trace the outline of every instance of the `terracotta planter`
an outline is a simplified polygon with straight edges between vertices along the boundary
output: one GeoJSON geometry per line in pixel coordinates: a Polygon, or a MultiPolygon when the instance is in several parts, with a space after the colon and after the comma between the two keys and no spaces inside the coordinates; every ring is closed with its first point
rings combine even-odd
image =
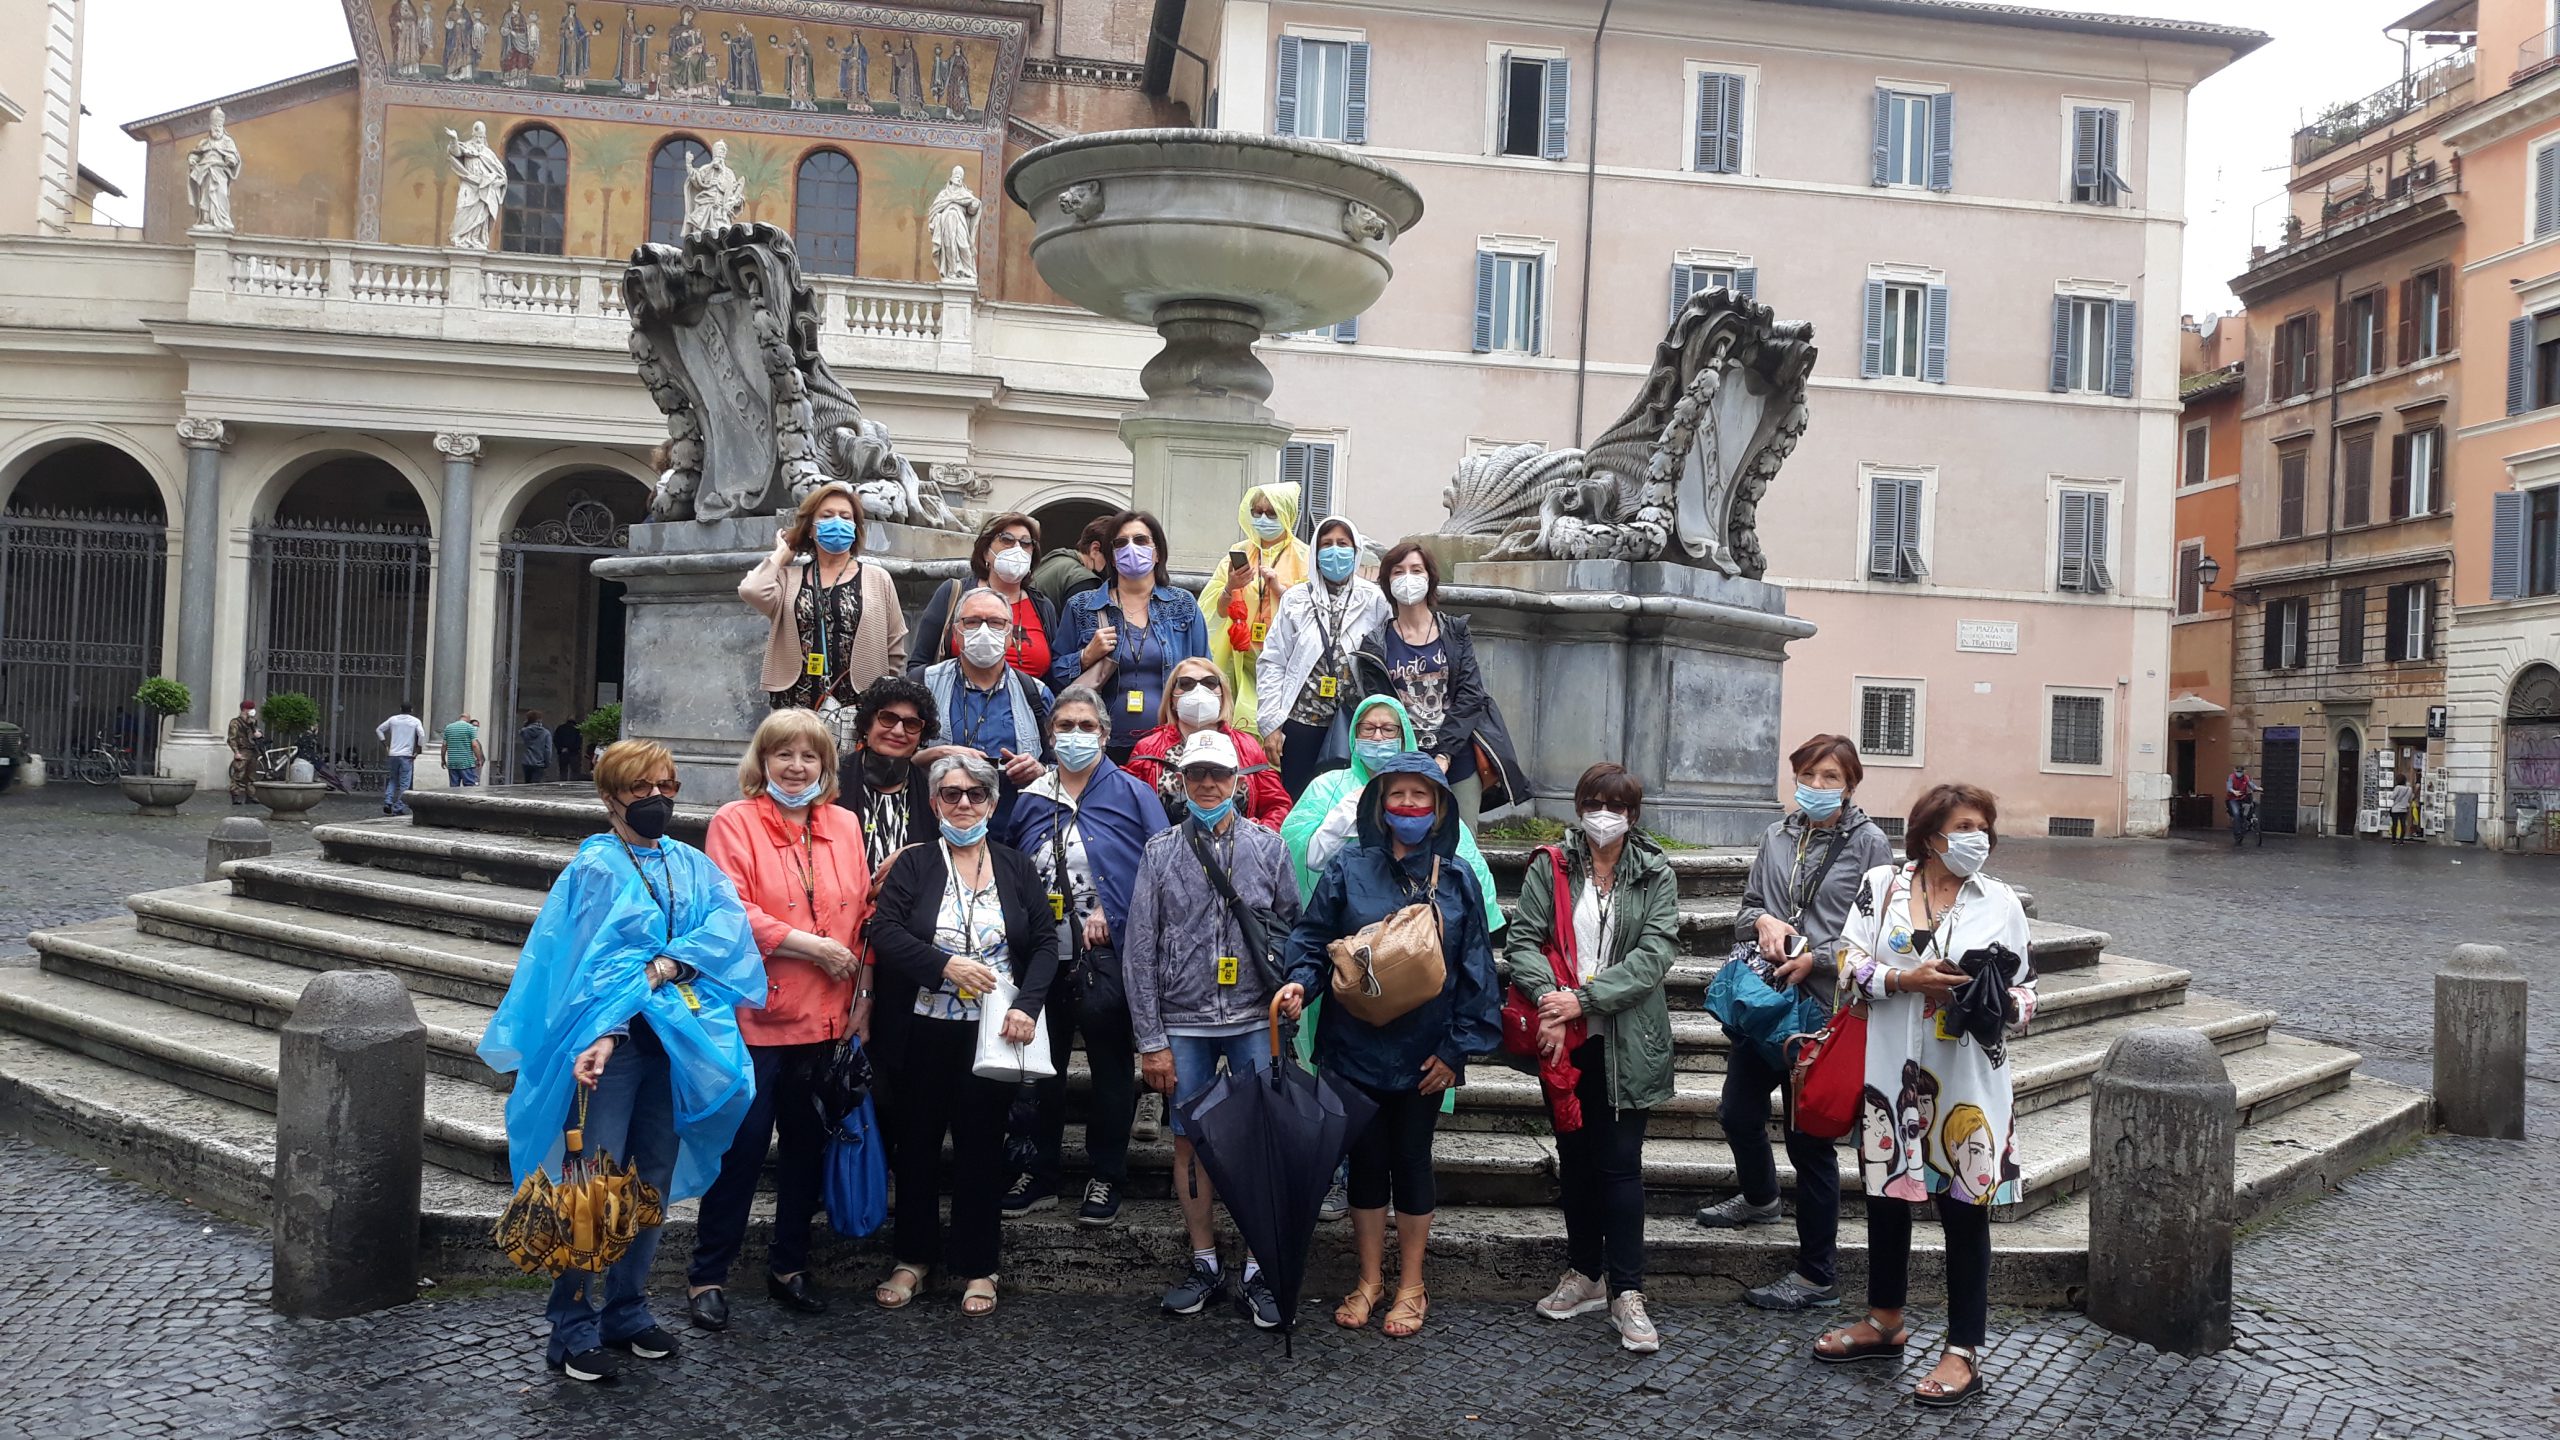
{"type": "Polygon", "coordinates": [[[257,781],[252,784],[252,794],[257,801],[268,808],[272,817],[281,818],[301,815],[315,808],[330,793],[328,785],[319,782],[299,783],[284,781],[257,781]]]}
{"type": "Polygon", "coordinates": [[[141,775],[120,776],[119,785],[126,798],[136,804],[141,815],[171,818],[178,813],[178,807],[190,799],[198,787],[194,779],[141,775]]]}

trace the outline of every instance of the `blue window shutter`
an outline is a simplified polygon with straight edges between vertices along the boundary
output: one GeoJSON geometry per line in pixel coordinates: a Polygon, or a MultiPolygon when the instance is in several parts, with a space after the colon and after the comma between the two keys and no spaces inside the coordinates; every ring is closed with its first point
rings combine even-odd
{"type": "Polygon", "coordinates": [[[1756,267],[1740,267],[1734,270],[1734,290],[1737,295],[1746,300],[1756,300],[1756,267]]]}
{"type": "Polygon", "coordinates": [[[1359,317],[1355,315],[1340,322],[1333,328],[1332,338],[1339,343],[1356,343],[1358,337],[1359,317]]]}
{"type": "Polygon", "coordinates": [[[1718,173],[1724,169],[1721,153],[1723,89],[1721,84],[1722,76],[1714,72],[1702,72],[1698,75],[1697,130],[1694,139],[1694,170],[1703,173],[1718,173]]]}
{"type": "Polygon", "coordinates": [[[1746,104],[1744,76],[1736,74],[1723,74],[1718,77],[1723,94],[1720,108],[1722,120],[1722,173],[1739,174],[1743,171],[1742,155],[1746,104]]]}
{"type": "Polygon", "coordinates": [[[2103,185],[2100,202],[2111,206],[2120,204],[2124,195],[2130,193],[2131,188],[2122,178],[2121,138],[2120,130],[2122,115],[2111,107],[2098,109],[2098,159],[2103,185]]]}
{"type": "Polygon", "coordinates": [[[2490,574],[2490,599],[2497,600],[2522,598],[2525,588],[2528,496],[2524,492],[2505,491],[2493,494],[2492,543],[2490,574]]]}
{"type": "Polygon", "coordinates": [[[1473,348],[1476,353],[1487,353],[1493,349],[1493,299],[1496,269],[1496,260],[1493,252],[1480,250],[1476,256],[1476,271],[1473,348]]]}
{"type": "Polygon", "coordinates": [[[1952,151],[1953,97],[1951,91],[1931,96],[1929,104],[1930,128],[1930,155],[1927,184],[1932,191],[1946,192],[1952,190],[1952,151]]]}
{"type": "Polygon", "coordinates": [[[2100,184],[2103,171],[2100,157],[2101,131],[2100,116],[2108,112],[2092,107],[2075,107],[2072,113],[2072,182],[2075,187],[2094,188],[2100,184]]]}
{"type": "Polygon", "coordinates": [[[1335,448],[1330,442],[1312,442],[1302,446],[1305,453],[1301,493],[1301,512],[1321,518],[1334,513],[1334,476],[1333,465],[1335,448]]]}
{"type": "Polygon", "coordinates": [[[2059,494],[2060,505],[2057,586],[2063,591],[2078,592],[2088,589],[2086,567],[2089,539],[2089,493],[2067,490],[2059,494]]]}
{"type": "Polygon", "coordinates": [[[1348,43],[1347,48],[1346,87],[1346,112],[1344,130],[1344,143],[1358,145],[1367,143],[1370,63],[1370,45],[1364,41],[1348,43]]]}
{"type": "Polygon", "coordinates": [[[2532,170],[2533,196],[2533,233],[2538,238],[2560,229],[2560,143],[2545,147],[2534,155],[2532,170]]]}
{"type": "Polygon", "coordinates": [[[1311,445],[1307,442],[1290,441],[1284,444],[1280,464],[1280,483],[1300,484],[1303,499],[1311,445]]]}
{"type": "Polygon", "coordinates": [[[1672,314],[1675,319],[1694,293],[1697,276],[1696,268],[1686,264],[1675,264],[1672,269],[1672,314]]]}
{"type": "Polygon", "coordinates": [[[1298,96],[1302,42],[1299,36],[1283,35],[1278,42],[1278,74],[1275,96],[1273,131],[1274,135],[1291,136],[1298,134],[1298,96]]]}
{"type": "Polygon", "coordinates": [[[2529,410],[2534,378],[2534,316],[2515,317],[2510,324],[2505,414],[2521,415],[2529,410]]]}
{"type": "Polygon", "coordinates": [[[1548,335],[1544,312],[1549,280],[1549,264],[1545,259],[1529,262],[1529,300],[1525,322],[1526,353],[1539,356],[1548,353],[1545,347],[1548,335]]]}
{"type": "Polygon", "coordinates": [[[1874,92],[1871,164],[1871,185],[1880,186],[1887,184],[1890,176],[1890,128],[1892,92],[1879,86],[1874,92]]]}
{"type": "Polygon", "coordinates": [[[1935,383],[1945,384],[1948,342],[1948,288],[1943,285],[1926,286],[1924,329],[1923,379],[1935,383]]]}
{"type": "Polygon", "coordinates": [[[1546,60],[1544,74],[1544,115],[1543,158],[1556,162],[1566,158],[1570,96],[1569,59],[1559,57],[1546,60]]]}
{"type": "Polygon", "coordinates": [[[2129,398],[2133,392],[2133,375],[2136,347],[2136,303],[2128,300],[2110,302],[2111,360],[2109,379],[2109,393],[2120,398],[2129,398]]]}
{"type": "Polygon", "coordinates": [[[1921,532],[1921,510],[1924,497],[1922,481],[1916,477],[1900,482],[1901,513],[1899,531],[1902,570],[1907,578],[1915,582],[1928,576],[1929,568],[1922,558],[1919,539],[1921,532]]]}
{"type": "Polygon", "coordinates": [[[2111,497],[2103,493],[2091,492],[2087,496],[2088,531],[2085,551],[2086,589],[2092,593],[2104,593],[2112,590],[2112,578],[2106,561],[2111,497]]]}
{"type": "Polygon", "coordinates": [[[2057,294],[2052,301],[2052,347],[2050,361],[2050,390],[2058,393],[2070,389],[2071,374],[2070,355],[2071,297],[2057,294]]]}
{"type": "Polygon", "coordinates": [[[1870,279],[1865,284],[1863,311],[1864,327],[1860,372],[1861,378],[1872,378],[1881,374],[1884,367],[1884,347],[1883,343],[1885,282],[1870,279]]]}
{"type": "Polygon", "coordinates": [[[1902,482],[1879,477],[1872,481],[1869,574],[1872,578],[1895,579],[1898,575],[1898,557],[1901,547],[1901,527],[1902,505],[1900,494],[1902,482]]]}

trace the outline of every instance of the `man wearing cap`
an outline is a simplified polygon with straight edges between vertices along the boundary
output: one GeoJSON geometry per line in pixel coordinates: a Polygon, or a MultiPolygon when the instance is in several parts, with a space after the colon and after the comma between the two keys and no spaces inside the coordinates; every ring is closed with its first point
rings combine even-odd
{"type": "MultiPolygon", "coordinates": [[[[1183,1278],[1162,1300],[1167,1314],[1195,1315],[1227,1289],[1213,1227],[1213,1189],[1184,1134],[1178,1108],[1210,1087],[1220,1071],[1244,1075],[1269,1062],[1268,1010],[1279,980],[1270,955],[1256,953],[1238,908],[1252,915],[1266,945],[1278,945],[1299,914],[1297,887],[1285,844],[1276,833],[1237,812],[1239,758],[1228,735],[1213,729],[1195,732],[1167,759],[1182,777],[1188,813],[1181,823],[1149,840],[1132,896],[1121,955],[1132,1028],[1145,1084],[1170,1096],[1176,1151],[1174,1183],[1194,1253],[1183,1278]]],[[[1249,1252],[1234,1293],[1237,1306],[1260,1328],[1279,1325],[1278,1306],[1249,1252]]]]}

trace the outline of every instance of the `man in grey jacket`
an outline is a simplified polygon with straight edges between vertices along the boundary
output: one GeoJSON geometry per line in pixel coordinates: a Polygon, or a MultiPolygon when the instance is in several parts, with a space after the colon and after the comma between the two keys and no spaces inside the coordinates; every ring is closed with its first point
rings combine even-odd
{"type": "MultiPolygon", "coordinates": [[[[1254,954],[1237,907],[1269,916],[1264,943],[1275,945],[1297,918],[1300,902],[1286,846],[1277,834],[1236,812],[1239,760],[1232,741],[1221,731],[1203,729],[1168,757],[1183,778],[1188,818],[1150,840],[1135,885],[1120,953],[1132,1027],[1144,1082],[1178,1107],[1215,1083],[1221,1064],[1229,1074],[1246,1075],[1268,1062],[1268,1008],[1279,981],[1268,955],[1254,954]],[[1214,865],[1238,903],[1230,905],[1209,867],[1214,865]]],[[[1175,1185],[1194,1254],[1184,1276],[1161,1302],[1167,1314],[1197,1314],[1225,1289],[1213,1225],[1213,1188],[1175,1114],[1175,1185]]],[[[1279,1325],[1279,1306],[1248,1252],[1235,1302],[1260,1328],[1279,1325]]]]}

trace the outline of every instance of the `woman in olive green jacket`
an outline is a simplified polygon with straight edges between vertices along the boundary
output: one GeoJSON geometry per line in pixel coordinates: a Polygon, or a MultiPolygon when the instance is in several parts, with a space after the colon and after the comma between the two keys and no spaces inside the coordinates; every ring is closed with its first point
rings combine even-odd
{"type": "Polygon", "coordinates": [[[1673,1051],[1664,979],[1678,953],[1677,881],[1660,849],[1640,831],[1642,785],[1621,766],[1603,761],[1586,771],[1575,788],[1577,824],[1563,842],[1572,912],[1556,916],[1553,862],[1542,854],[1528,866],[1514,919],[1505,931],[1507,979],[1540,1007],[1542,1050],[1561,1049],[1568,1024],[1585,1021],[1589,1038],[1570,1055],[1580,1070],[1581,1129],[1556,1139],[1570,1267],[1536,1309],[1547,1318],[1565,1320],[1606,1308],[1627,1350],[1650,1353],[1660,1346],[1641,1294],[1643,1222],[1642,1149],[1649,1111],[1673,1094],[1673,1051]],[[1553,936],[1571,935],[1580,983],[1559,987],[1546,952],[1553,936]]]}

